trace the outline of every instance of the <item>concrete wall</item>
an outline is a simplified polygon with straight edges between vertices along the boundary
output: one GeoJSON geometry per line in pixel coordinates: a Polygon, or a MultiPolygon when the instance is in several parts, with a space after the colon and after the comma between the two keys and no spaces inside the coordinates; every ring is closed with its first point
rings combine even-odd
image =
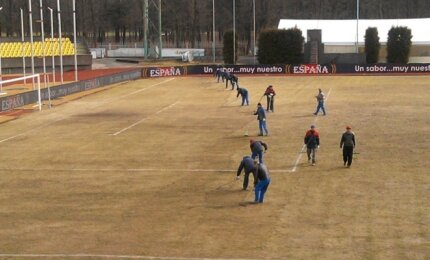
{"type": "Polygon", "coordinates": [[[352,53],[332,53],[330,54],[324,54],[321,61],[319,62],[322,64],[327,64],[331,63],[338,64],[365,64],[366,62],[366,58],[365,54],[359,53],[360,54],[352,53]]]}
{"type": "MultiPolygon", "coordinates": [[[[411,46],[409,63],[429,63],[430,59],[430,45],[421,44],[419,45],[413,45],[411,46]]],[[[355,53],[356,49],[355,45],[347,44],[329,44],[325,43],[324,46],[324,52],[327,54],[340,54],[355,53]]],[[[379,59],[378,62],[386,62],[387,53],[385,44],[381,44],[379,55],[379,59]]],[[[365,51],[363,45],[359,45],[359,53],[364,53],[365,51]]]]}
{"type": "MultiPolygon", "coordinates": [[[[329,54],[350,53],[355,53],[356,51],[356,46],[354,45],[331,45],[326,43],[325,45],[324,43],[324,53],[329,54]]],[[[360,47],[364,48],[363,46],[359,46],[360,50],[362,49],[360,47]]]]}
{"type": "MultiPolygon", "coordinates": [[[[23,72],[23,63],[22,58],[3,58],[2,61],[2,74],[17,74],[23,72]]],[[[91,69],[92,63],[92,59],[91,55],[77,55],[78,70],[91,69]]],[[[64,71],[74,70],[74,56],[63,56],[63,67],[64,71]]],[[[39,73],[43,72],[43,57],[35,57],[34,60],[35,73],[39,73]]],[[[47,56],[45,59],[46,68],[47,72],[52,71],[52,58],[47,56]]],[[[31,73],[31,58],[27,57],[25,60],[26,69],[26,73],[31,73]]],[[[55,57],[54,64],[55,62],[56,71],[60,71],[60,57],[55,57]]]]}

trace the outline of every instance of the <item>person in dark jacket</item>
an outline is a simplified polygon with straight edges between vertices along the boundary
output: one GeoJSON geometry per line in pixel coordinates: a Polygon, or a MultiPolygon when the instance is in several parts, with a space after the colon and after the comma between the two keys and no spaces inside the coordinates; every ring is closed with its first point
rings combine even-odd
{"type": "Polygon", "coordinates": [[[351,127],[347,126],[345,131],[342,135],[340,143],[340,148],[343,148],[343,158],[344,166],[351,167],[353,156],[353,151],[355,147],[356,143],[355,142],[355,134],[351,131],[351,127]]]}
{"type": "Polygon", "coordinates": [[[270,177],[269,172],[265,164],[257,163],[256,164],[256,173],[254,177],[255,194],[255,198],[254,203],[263,203],[265,194],[271,181],[270,177]]]}
{"type": "Polygon", "coordinates": [[[271,110],[273,113],[274,111],[274,98],[276,94],[274,90],[272,85],[269,85],[265,91],[264,95],[267,97],[267,107],[266,111],[269,112],[271,110]]]}
{"type": "Polygon", "coordinates": [[[312,166],[314,166],[316,162],[316,151],[319,147],[320,143],[320,139],[318,131],[315,129],[315,125],[311,125],[310,129],[306,132],[304,139],[304,143],[307,147],[307,151],[308,163],[311,163],[312,166]]]}
{"type": "Polygon", "coordinates": [[[233,91],[236,84],[238,88],[239,87],[238,84],[238,77],[232,73],[227,73],[225,77],[226,79],[226,88],[228,88],[228,82],[230,81],[232,87],[231,91],[232,89],[233,91]]]}
{"type": "Polygon", "coordinates": [[[249,177],[250,173],[252,173],[254,177],[256,173],[255,171],[255,167],[254,160],[249,156],[244,156],[242,160],[237,171],[237,174],[236,179],[238,180],[243,169],[244,171],[243,190],[246,190],[248,186],[249,181],[249,177]]]}
{"type": "Polygon", "coordinates": [[[253,114],[256,115],[257,115],[257,119],[259,122],[259,127],[260,131],[259,136],[263,136],[264,132],[267,137],[268,133],[266,122],[266,114],[264,109],[261,104],[262,103],[258,103],[257,107],[257,111],[253,114]]]}
{"type": "Polygon", "coordinates": [[[251,157],[254,161],[257,156],[259,157],[259,163],[263,163],[263,154],[268,148],[267,144],[261,141],[256,141],[253,139],[251,139],[250,142],[250,148],[252,153],[251,157]]]}
{"type": "Polygon", "coordinates": [[[228,86],[228,82],[231,76],[230,72],[227,70],[225,70],[222,76],[222,81],[223,83],[225,80],[226,85],[226,89],[228,86]]]}
{"type": "MultiPolygon", "coordinates": [[[[223,83],[224,83],[224,82],[228,76],[229,74],[228,70],[227,69],[223,67],[224,68],[221,68],[219,75],[219,76],[221,79],[223,83]]],[[[219,83],[219,80],[218,81],[219,83]]]]}
{"type": "Polygon", "coordinates": [[[243,107],[246,101],[246,105],[249,105],[249,103],[248,90],[247,89],[238,87],[237,90],[237,96],[238,98],[240,94],[242,98],[242,104],[241,104],[243,107]]]}
{"type": "Polygon", "coordinates": [[[232,90],[234,90],[235,85],[237,89],[238,88],[239,88],[238,80],[240,79],[234,74],[231,74],[231,76],[230,81],[232,86],[232,90]]]}
{"type": "Polygon", "coordinates": [[[217,82],[221,81],[220,80],[221,77],[223,81],[223,77],[224,69],[221,65],[218,65],[215,72],[214,76],[217,78],[217,82]]]}

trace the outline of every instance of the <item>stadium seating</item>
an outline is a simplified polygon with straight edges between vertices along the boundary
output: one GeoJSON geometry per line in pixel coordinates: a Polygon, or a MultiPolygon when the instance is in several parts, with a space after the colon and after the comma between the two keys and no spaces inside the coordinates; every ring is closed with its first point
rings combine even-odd
{"type": "MultiPolygon", "coordinates": [[[[27,57],[31,57],[31,42],[2,42],[0,45],[0,56],[3,58],[14,58],[27,57]]],[[[60,38],[46,38],[44,44],[41,41],[33,42],[34,54],[35,57],[42,57],[45,52],[45,56],[60,56],[60,38]]],[[[69,38],[62,38],[61,51],[63,56],[69,56],[75,54],[75,49],[73,44],[69,38]]]]}

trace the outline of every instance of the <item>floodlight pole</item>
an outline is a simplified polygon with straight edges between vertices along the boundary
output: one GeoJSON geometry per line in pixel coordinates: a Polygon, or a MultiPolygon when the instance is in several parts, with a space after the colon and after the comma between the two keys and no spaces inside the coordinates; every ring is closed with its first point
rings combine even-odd
{"type": "Polygon", "coordinates": [[[44,22],[43,11],[43,7],[42,0],[40,0],[39,5],[40,3],[40,17],[41,33],[42,47],[43,65],[43,70],[44,88],[48,87],[47,86],[46,71],[46,64],[45,51],[45,47],[44,28],[44,22]]]}
{"type": "Polygon", "coordinates": [[[77,60],[77,44],[76,27],[76,0],[73,0],[73,21],[74,39],[74,64],[75,74],[74,72],[75,77],[75,81],[78,81],[78,77],[77,60]]]}
{"type": "Polygon", "coordinates": [[[55,66],[54,49],[54,35],[53,18],[53,9],[49,7],[48,8],[50,12],[50,16],[51,32],[51,49],[52,65],[52,69],[53,83],[55,84],[56,79],[55,78],[55,66]]]}
{"type": "Polygon", "coordinates": [[[254,64],[256,64],[256,14],[255,10],[256,10],[255,4],[255,0],[253,0],[253,52],[254,60],[254,64]]]}
{"type": "Polygon", "coordinates": [[[235,0],[233,0],[233,64],[237,63],[236,62],[236,47],[235,45],[236,41],[235,36],[236,32],[234,31],[236,31],[235,24],[235,0]]]}
{"type": "Polygon", "coordinates": [[[158,11],[159,24],[158,22],[159,28],[159,57],[157,58],[161,59],[162,57],[162,17],[161,4],[161,0],[158,0],[158,11]]]}
{"type": "Polygon", "coordinates": [[[146,60],[148,57],[148,41],[147,37],[148,31],[148,19],[149,21],[148,14],[148,0],[143,0],[143,21],[144,29],[143,27],[144,39],[144,59],[146,60]]]}
{"type": "MultiPolygon", "coordinates": [[[[4,94],[3,90],[2,89],[2,81],[1,83],[2,79],[2,59],[1,61],[3,53],[2,54],[1,42],[0,44],[0,95],[4,94]]],[[[0,12],[3,8],[4,7],[0,7],[0,12]]]]}
{"type": "MultiPolygon", "coordinates": [[[[20,8],[21,27],[21,37],[22,49],[21,48],[22,55],[23,71],[23,75],[25,78],[26,74],[26,69],[25,52],[25,42],[24,19],[23,10],[24,9],[20,8]]],[[[24,85],[26,85],[26,77],[24,80],[24,85]]]]}
{"type": "Polygon", "coordinates": [[[357,15],[356,30],[356,53],[359,53],[358,48],[359,34],[358,30],[359,32],[359,4],[360,6],[359,2],[360,4],[359,0],[357,0],[357,15]]]}
{"type": "Polygon", "coordinates": [[[61,21],[61,15],[60,0],[57,0],[57,6],[58,18],[59,42],[60,63],[60,75],[61,83],[65,82],[64,81],[63,70],[63,63],[62,46],[62,38],[61,21]]]}
{"type": "Polygon", "coordinates": [[[212,14],[213,14],[213,37],[212,48],[213,56],[213,60],[214,64],[216,62],[215,45],[215,39],[216,41],[215,32],[215,0],[212,1],[213,10],[212,14]]]}
{"type": "MultiPolygon", "coordinates": [[[[30,0],[28,1],[29,5],[29,17],[30,33],[31,51],[31,63],[32,75],[36,74],[35,73],[34,62],[34,49],[33,32],[33,28],[32,11],[32,1],[30,0]]],[[[32,78],[32,87],[33,91],[35,87],[34,84],[34,78],[32,78]]]]}

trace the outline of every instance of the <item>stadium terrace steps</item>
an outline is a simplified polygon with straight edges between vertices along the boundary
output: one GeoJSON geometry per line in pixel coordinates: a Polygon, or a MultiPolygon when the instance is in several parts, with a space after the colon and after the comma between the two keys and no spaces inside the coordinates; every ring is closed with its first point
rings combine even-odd
{"type": "MultiPolygon", "coordinates": [[[[69,38],[62,38],[61,45],[60,45],[60,38],[46,38],[44,44],[40,41],[33,42],[33,50],[34,56],[38,57],[45,56],[60,56],[60,46],[61,46],[61,52],[63,56],[69,56],[75,54],[75,50],[74,45],[69,38]]],[[[12,58],[31,57],[32,52],[31,43],[29,42],[2,42],[0,45],[0,54],[2,58],[12,58]]]]}

